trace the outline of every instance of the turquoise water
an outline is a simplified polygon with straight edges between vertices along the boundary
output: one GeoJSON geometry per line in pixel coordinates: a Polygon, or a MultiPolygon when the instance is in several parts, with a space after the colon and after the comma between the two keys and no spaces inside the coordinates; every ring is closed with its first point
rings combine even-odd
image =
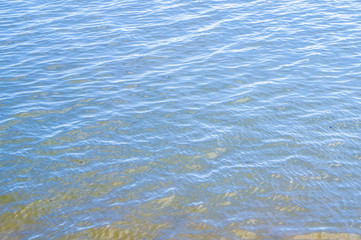
{"type": "Polygon", "coordinates": [[[122,1],[0,1],[0,238],[5,239],[336,239],[361,239],[361,2],[354,0],[235,1],[217,0],[182,1],[178,0],[122,1]]]}

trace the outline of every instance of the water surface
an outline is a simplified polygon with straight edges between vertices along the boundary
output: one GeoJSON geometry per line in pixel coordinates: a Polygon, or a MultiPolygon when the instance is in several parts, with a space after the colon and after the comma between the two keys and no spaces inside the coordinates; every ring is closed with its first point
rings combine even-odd
{"type": "Polygon", "coordinates": [[[70,0],[60,1],[14,0],[0,3],[0,238],[9,239],[361,239],[361,2],[354,0],[325,0],[247,1],[201,0],[196,1],[164,0],[137,1],[133,0],[80,1],[70,0]]]}

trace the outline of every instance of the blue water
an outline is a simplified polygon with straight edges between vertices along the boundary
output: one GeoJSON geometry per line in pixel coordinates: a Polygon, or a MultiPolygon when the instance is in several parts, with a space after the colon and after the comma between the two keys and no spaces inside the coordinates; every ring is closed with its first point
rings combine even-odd
{"type": "Polygon", "coordinates": [[[356,0],[279,0],[229,1],[224,0],[74,1],[0,0],[0,239],[361,239],[361,2],[356,0]]]}

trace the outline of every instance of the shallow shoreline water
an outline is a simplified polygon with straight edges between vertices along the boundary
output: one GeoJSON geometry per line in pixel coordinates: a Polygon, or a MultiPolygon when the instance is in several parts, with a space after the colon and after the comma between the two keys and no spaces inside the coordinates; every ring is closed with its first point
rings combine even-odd
{"type": "Polygon", "coordinates": [[[163,1],[82,1],[42,2],[34,0],[0,3],[0,223],[0,238],[7,239],[223,239],[360,239],[361,231],[361,130],[361,4],[355,0],[333,1],[249,1],[201,0],[188,2],[175,0],[163,1]]]}

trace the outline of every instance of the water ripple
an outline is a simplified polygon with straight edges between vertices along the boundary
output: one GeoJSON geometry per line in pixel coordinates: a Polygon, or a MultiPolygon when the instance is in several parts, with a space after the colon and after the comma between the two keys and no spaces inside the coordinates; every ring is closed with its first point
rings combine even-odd
{"type": "Polygon", "coordinates": [[[311,2],[307,0],[279,1],[258,0],[246,1],[205,1],[154,0],[145,2],[108,0],[101,2],[83,1],[41,2],[35,1],[2,2],[0,11],[0,166],[3,170],[0,176],[0,238],[9,239],[144,239],[360,239],[360,164],[361,88],[360,81],[361,5],[357,0],[311,2]]]}

